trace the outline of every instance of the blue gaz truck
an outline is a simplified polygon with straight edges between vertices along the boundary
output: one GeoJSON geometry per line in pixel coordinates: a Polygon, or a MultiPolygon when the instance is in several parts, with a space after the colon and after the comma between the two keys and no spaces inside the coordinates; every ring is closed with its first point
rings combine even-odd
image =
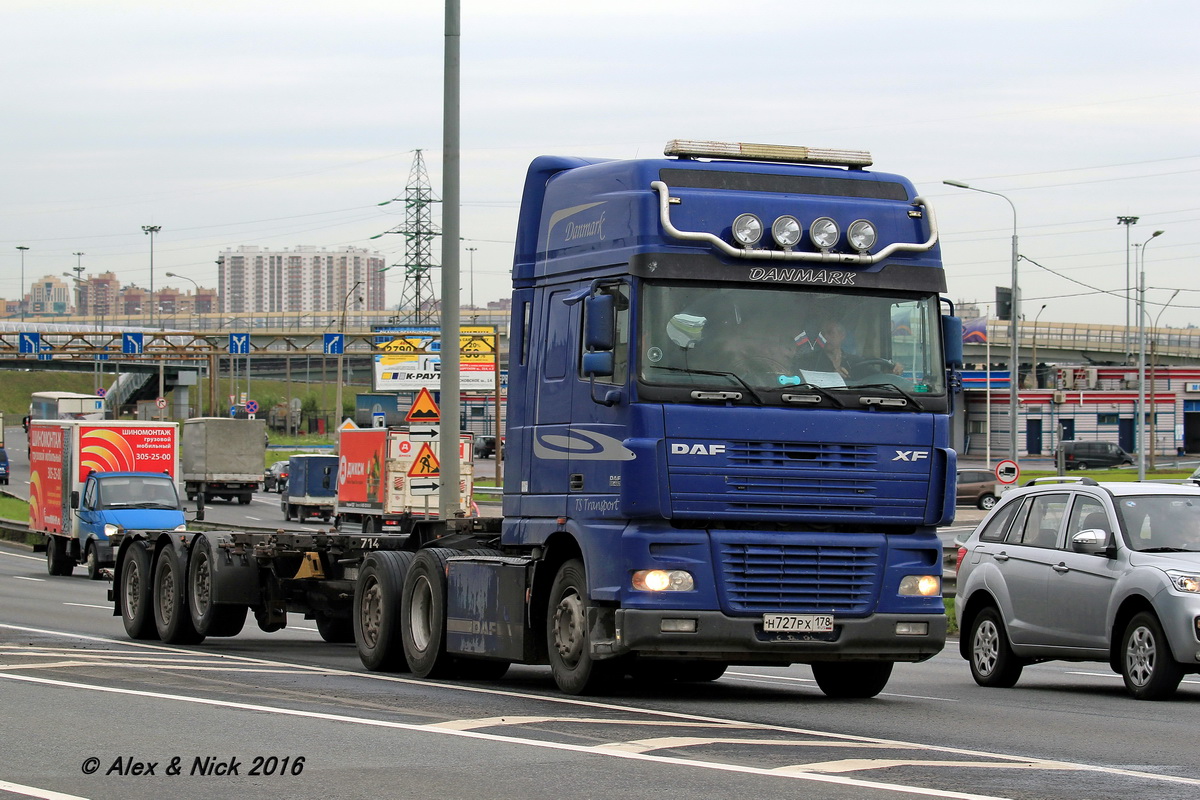
{"type": "MultiPolygon", "coordinates": [[[[158,634],[179,642],[236,631],[250,610],[265,631],[283,626],[289,610],[314,618],[328,640],[354,640],[365,667],[429,677],[500,678],[512,663],[546,664],[563,692],[587,695],[623,680],[712,681],[732,665],[810,664],[819,688],[832,697],[872,697],[885,687],[895,662],[920,662],[942,650],[946,633],[938,526],[953,519],[956,457],[948,442],[961,352],[961,325],[943,295],[946,285],[933,209],[906,178],[873,170],[865,152],[676,140],[657,158],[622,160],[540,156],[528,167],[516,235],[508,363],[507,450],[502,517],[415,520],[387,532],[286,534],[218,532],[169,537],[126,537],[120,559],[188,574],[189,589],[174,605],[159,603],[158,634]]],[[[123,604],[119,560],[115,609],[132,633],[153,636],[154,628],[138,628],[123,604]]]]}

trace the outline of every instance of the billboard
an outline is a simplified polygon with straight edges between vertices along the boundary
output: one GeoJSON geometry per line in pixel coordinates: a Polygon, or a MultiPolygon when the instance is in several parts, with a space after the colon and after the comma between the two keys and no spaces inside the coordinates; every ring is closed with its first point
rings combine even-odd
{"type": "MultiPolygon", "coordinates": [[[[414,391],[423,388],[438,389],[440,385],[440,329],[436,326],[397,326],[377,329],[376,352],[374,359],[374,392],[414,391]]],[[[460,389],[464,391],[490,391],[495,389],[497,362],[497,335],[495,326],[461,326],[460,331],[460,389]]]]}

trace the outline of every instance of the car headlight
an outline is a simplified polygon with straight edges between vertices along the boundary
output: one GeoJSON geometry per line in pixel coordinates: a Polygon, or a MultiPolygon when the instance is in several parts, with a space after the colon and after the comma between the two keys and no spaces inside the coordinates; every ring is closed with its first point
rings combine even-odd
{"type": "Polygon", "coordinates": [[[939,576],[931,575],[910,575],[905,577],[900,581],[899,592],[900,596],[918,596],[927,597],[936,596],[941,593],[941,581],[939,576]]]}
{"type": "Polygon", "coordinates": [[[1175,589],[1182,592],[1195,593],[1200,593],[1200,575],[1169,570],[1168,569],[1167,574],[1175,589]]]}
{"type": "Polygon", "coordinates": [[[692,591],[694,587],[694,580],[690,573],[682,570],[669,570],[654,569],[650,570],[641,570],[634,573],[632,577],[632,586],[634,590],[655,592],[670,591],[692,591]]]}

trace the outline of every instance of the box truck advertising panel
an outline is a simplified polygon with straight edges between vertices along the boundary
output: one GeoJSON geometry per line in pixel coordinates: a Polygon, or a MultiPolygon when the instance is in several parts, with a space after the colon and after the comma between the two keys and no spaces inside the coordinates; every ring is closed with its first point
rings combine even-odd
{"type": "Polygon", "coordinates": [[[111,425],[103,427],[95,426],[83,426],[80,432],[80,455],[77,480],[83,482],[90,471],[103,472],[165,472],[175,478],[176,431],[174,427],[166,428],[139,426],[127,426],[115,427],[111,425]]]}
{"type": "Polygon", "coordinates": [[[69,450],[64,447],[64,428],[32,423],[29,432],[30,484],[30,528],[53,533],[63,533],[64,505],[67,494],[64,490],[62,477],[69,450]]]}
{"type": "Polygon", "coordinates": [[[340,505],[352,508],[381,509],[384,504],[382,473],[387,456],[387,430],[342,431],[339,438],[340,456],[338,471],[338,501],[340,505]]]}

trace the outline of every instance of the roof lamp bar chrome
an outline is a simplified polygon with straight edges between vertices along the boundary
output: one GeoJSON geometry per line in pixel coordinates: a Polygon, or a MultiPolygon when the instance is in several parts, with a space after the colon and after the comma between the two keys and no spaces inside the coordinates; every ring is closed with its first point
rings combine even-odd
{"type": "Polygon", "coordinates": [[[710,232],[681,231],[672,224],[670,217],[671,191],[664,181],[651,181],[650,188],[659,194],[660,221],[665,231],[673,237],[682,240],[707,242],[728,255],[739,258],[785,261],[807,261],[865,266],[875,264],[897,252],[921,252],[930,250],[938,241],[938,230],[934,210],[922,196],[912,199],[912,205],[922,207],[929,226],[929,238],[923,243],[893,242],[874,254],[853,254],[826,252],[800,252],[793,250],[773,250],[758,248],[737,248],[710,232]]]}
{"type": "Polygon", "coordinates": [[[774,145],[747,143],[732,143],[709,141],[675,139],[668,142],[664,149],[664,155],[688,158],[726,158],[740,160],[819,164],[860,168],[873,165],[872,155],[867,151],[782,145],[774,145]]]}

